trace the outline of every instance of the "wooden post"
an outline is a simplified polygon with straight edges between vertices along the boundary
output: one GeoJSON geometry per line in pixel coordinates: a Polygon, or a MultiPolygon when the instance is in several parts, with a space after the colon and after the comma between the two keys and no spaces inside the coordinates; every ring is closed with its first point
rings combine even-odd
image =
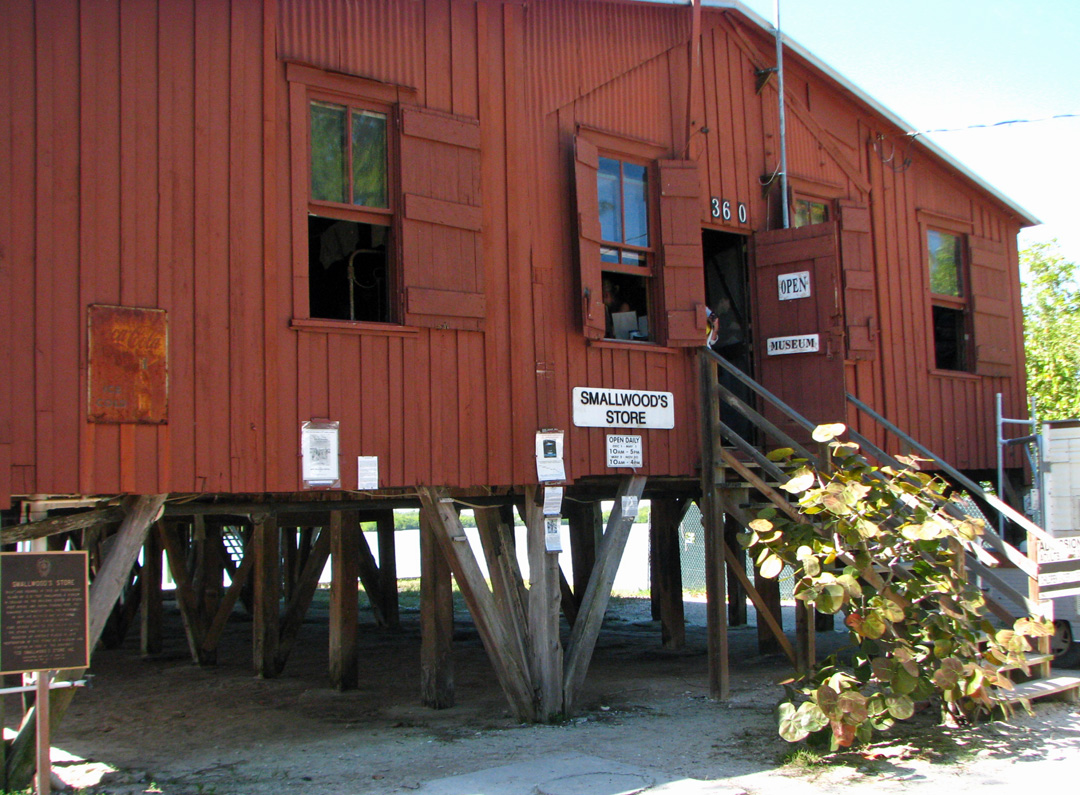
{"type": "Polygon", "coordinates": [[[528,660],[521,657],[519,651],[522,645],[513,638],[514,631],[504,614],[497,609],[494,598],[476,561],[454,506],[445,498],[445,492],[429,487],[418,488],[423,512],[429,514],[436,539],[453,572],[462,595],[465,600],[492,664],[497,678],[517,719],[524,722],[535,721],[534,698],[528,660]]]}
{"type": "Polygon", "coordinates": [[[742,580],[734,569],[737,566],[741,567],[741,571],[745,573],[746,552],[738,542],[737,537],[742,528],[741,524],[729,515],[725,515],[724,534],[725,543],[735,559],[736,563],[729,565],[728,590],[728,621],[730,626],[744,626],[748,623],[747,594],[742,585],[742,580]]]}
{"type": "MultiPolygon", "coordinates": [[[[754,584],[765,605],[777,623],[782,627],[783,623],[779,578],[762,578],[759,569],[755,568],[754,584]]],[[[781,650],[777,639],[762,616],[758,615],[757,620],[758,650],[762,654],[775,654],[781,650]]]]}
{"type": "Polygon", "coordinates": [[[474,509],[474,514],[492,585],[493,596],[497,608],[511,625],[510,636],[519,647],[518,653],[523,660],[530,657],[527,605],[528,600],[517,558],[512,526],[502,521],[502,511],[497,507],[474,509]]]}
{"type": "Polygon", "coordinates": [[[331,569],[329,655],[330,682],[339,690],[354,689],[358,683],[358,651],[357,647],[358,617],[358,578],[359,572],[358,559],[359,545],[367,543],[360,537],[361,531],[358,512],[354,511],[332,511],[330,517],[330,547],[331,569]]]}
{"type": "Polygon", "coordinates": [[[450,568],[437,542],[431,516],[427,511],[420,511],[421,598],[420,611],[421,633],[421,697],[423,705],[437,709],[454,707],[454,676],[452,654],[453,616],[453,594],[450,568]]]}
{"type": "Polygon", "coordinates": [[[579,609],[595,563],[597,549],[603,536],[602,510],[599,501],[584,502],[564,500],[564,514],[568,519],[572,561],[573,589],[576,605],[579,609]]]}
{"type": "Polygon", "coordinates": [[[362,526],[358,525],[357,534],[358,573],[371,607],[376,624],[381,627],[387,626],[387,622],[383,613],[383,599],[379,566],[376,562],[365,535],[362,526]]]}
{"type": "Polygon", "coordinates": [[[377,530],[379,557],[379,576],[383,618],[388,628],[396,629],[400,626],[396,560],[396,541],[393,509],[377,512],[377,530]]]}
{"type": "Polygon", "coordinates": [[[162,570],[161,561],[162,551],[158,534],[150,531],[147,535],[143,550],[143,570],[140,578],[141,590],[141,612],[140,641],[141,653],[144,657],[160,653],[163,647],[162,630],[163,607],[161,582],[162,578],[162,570]]]}
{"type": "Polygon", "coordinates": [[[563,705],[566,713],[571,714],[591,660],[618,567],[635,516],[623,511],[622,497],[633,497],[639,499],[646,481],[646,477],[632,476],[621,481],[600,547],[596,566],[586,588],[578,618],[572,629],[565,656],[563,705]]]}
{"type": "Polygon", "coordinates": [[[657,599],[660,615],[662,643],[665,648],[676,649],[685,647],[685,619],[683,599],[679,528],[690,502],[684,498],[654,497],[651,502],[651,539],[653,543],[651,558],[655,561],[656,572],[652,590],[657,599]]]}
{"type": "Polygon", "coordinates": [[[253,605],[253,661],[256,674],[262,678],[275,678],[278,674],[277,659],[280,625],[281,565],[279,539],[280,535],[276,516],[271,513],[255,518],[254,546],[255,558],[253,605]]]}
{"type": "Polygon", "coordinates": [[[536,699],[537,720],[549,721],[562,711],[563,671],[563,652],[560,639],[559,626],[561,596],[559,578],[560,572],[557,552],[547,552],[545,542],[545,523],[542,508],[542,490],[530,485],[526,490],[525,516],[530,576],[528,604],[529,628],[528,643],[531,651],[530,666],[536,699]]]}
{"type": "Polygon", "coordinates": [[[303,623],[303,619],[309,608],[330,552],[330,541],[329,516],[327,516],[307,556],[304,568],[296,582],[294,593],[286,605],[280,624],[278,647],[276,658],[276,667],[279,672],[283,669],[303,623]]]}
{"type": "Polygon", "coordinates": [[[816,634],[814,610],[801,601],[797,601],[795,606],[796,628],[796,669],[798,673],[803,674],[808,673],[814,664],[816,655],[816,634]]]}

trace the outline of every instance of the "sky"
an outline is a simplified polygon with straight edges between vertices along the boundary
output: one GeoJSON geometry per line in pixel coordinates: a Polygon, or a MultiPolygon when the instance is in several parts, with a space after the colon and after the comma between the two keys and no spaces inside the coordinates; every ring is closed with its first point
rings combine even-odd
{"type": "MultiPolygon", "coordinates": [[[[1066,258],[1080,264],[1080,0],[906,0],[900,3],[877,0],[781,0],[781,30],[915,130],[954,129],[1020,119],[1038,119],[1072,113],[1072,118],[931,134],[935,143],[989,185],[1044,223],[1020,233],[1020,247],[1056,237],[1066,258]]],[[[740,0],[771,24],[775,22],[775,0],[740,0]]]]}

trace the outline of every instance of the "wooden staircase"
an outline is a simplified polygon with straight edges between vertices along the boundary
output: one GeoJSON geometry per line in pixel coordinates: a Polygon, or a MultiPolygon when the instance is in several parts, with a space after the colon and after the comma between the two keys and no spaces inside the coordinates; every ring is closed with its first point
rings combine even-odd
{"type": "MultiPolygon", "coordinates": [[[[830,451],[826,444],[804,443],[779,426],[797,429],[799,437],[808,438],[816,426],[729,362],[705,347],[700,354],[702,422],[702,511],[706,534],[706,552],[726,561],[780,645],[799,671],[807,670],[814,662],[814,620],[801,601],[797,606],[796,642],[793,648],[762,597],[719,532],[728,516],[745,528],[756,515],[745,507],[752,492],[797,522],[807,522],[779,487],[789,479],[783,470],[765,456],[764,449],[788,446],[818,471],[828,471],[830,451]],[[723,416],[739,416],[741,425],[753,427],[752,438],[747,438],[723,420],[723,416]],[[750,390],[756,397],[756,407],[739,397],[725,382],[750,390]],[[782,423],[770,420],[765,414],[783,417],[782,423]]],[[[1057,544],[1048,533],[951,466],[854,396],[847,394],[849,403],[921,456],[953,484],[1023,529],[1028,534],[1028,548],[1036,551],[1030,558],[988,527],[979,542],[965,543],[965,571],[993,589],[995,598],[987,597],[987,610],[1008,626],[1018,617],[1029,615],[1053,619],[1053,602],[1040,595],[1038,549],[1057,544]],[[1002,565],[1020,570],[1027,584],[1026,593],[1014,587],[1002,573],[1002,565]]],[[[1028,656],[1027,667],[1034,677],[998,694],[1003,701],[1013,702],[1060,695],[1072,701],[1080,699],[1080,675],[1053,675],[1049,638],[1040,638],[1038,651],[1028,656]]],[[[859,445],[864,455],[879,464],[903,469],[905,465],[848,426],[845,436],[859,445]]],[[[724,698],[726,687],[726,659],[714,685],[714,695],[724,698]]],[[[956,504],[941,498],[940,507],[955,518],[965,518],[956,504]]],[[[712,583],[706,571],[709,588],[722,589],[723,582],[712,583]]],[[[1027,675],[1018,667],[1016,676],[1027,675]]],[[[710,636],[714,626],[710,615],[710,636]]]]}

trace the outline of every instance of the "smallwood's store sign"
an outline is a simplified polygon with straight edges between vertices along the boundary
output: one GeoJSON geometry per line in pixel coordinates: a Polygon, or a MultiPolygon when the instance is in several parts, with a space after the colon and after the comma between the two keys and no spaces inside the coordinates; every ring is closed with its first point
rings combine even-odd
{"type": "Polygon", "coordinates": [[[673,393],[648,391],[578,387],[573,389],[573,423],[579,427],[601,427],[673,429],[675,419],[673,393]]]}

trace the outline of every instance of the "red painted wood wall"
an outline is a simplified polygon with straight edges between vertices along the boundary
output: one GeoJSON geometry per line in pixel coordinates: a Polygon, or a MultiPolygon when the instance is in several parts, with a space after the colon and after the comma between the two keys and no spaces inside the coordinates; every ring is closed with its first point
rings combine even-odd
{"type": "MultiPolygon", "coordinates": [[[[471,0],[7,0],[0,21],[0,341],[0,501],[11,495],[182,492],[259,493],[299,490],[299,425],[326,417],[341,422],[342,486],[356,487],[355,455],[378,455],[382,487],[508,485],[534,481],[533,438],[539,428],[566,428],[569,478],[607,474],[603,429],[573,429],[569,396],[576,385],[671,391],[678,414],[674,431],[645,431],[645,475],[694,477],[699,456],[694,349],[587,341],[581,331],[574,208],[574,137],[583,126],[698,162],[701,226],[749,235],[769,226],[769,206],[758,179],[775,171],[778,155],[775,80],[756,92],[755,69],[771,65],[771,40],[734,12],[705,9],[702,27],[702,82],[690,98],[691,8],[619,2],[471,0]],[[290,124],[287,62],[397,86],[414,105],[479,121],[480,260],[486,310],[479,330],[410,327],[378,333],[296,321],[290,124]],[[87,423],[87,307],[92,304],[156,307],[169,311],[169,422],[162,426],[87,423]],[[716,223],[709,214],[711,196],[747,204],[748,223],[716,223]]],[[[797,186],[868,209],[869,237],[846,236],[854,269],[875,276],[860,305],[876,308],[874,351],[847,362],[847,387],[963,469],[993,466],[993,394],[1004,391],[1009,416],[1025,414],[1016,233],[1022,222],[1009,208],[898,134],[902,132],[794,55],[787,62],[790,171],[797,186]],[[981,375],[934,371],[923,221],[943,217],[971,236],[973,283],[992,284],[1008,315],[993,334],[1010,355],[981,375]],[[905,169],[886,157],[895,147],[912,160],[905,169]]]]}

